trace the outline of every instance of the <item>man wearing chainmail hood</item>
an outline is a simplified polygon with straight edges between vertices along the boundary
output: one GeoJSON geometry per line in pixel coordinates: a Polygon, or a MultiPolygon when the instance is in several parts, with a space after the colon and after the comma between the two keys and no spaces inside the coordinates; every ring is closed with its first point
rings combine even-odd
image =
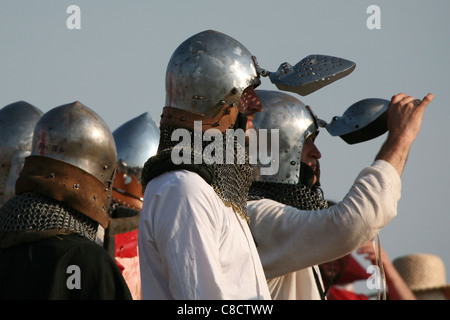
{"type": "MultiPolygon", "coordinates": [[[[277,130],[279,134],[279,171],[275,174],[263,175],[264,165],[259,161],[254,170],[254,181],[249,191],[248,212],[251,222],[250,226],[258,246],[258,250],[264,268],[272,298],[283,300],[299,300],[324,299],[324,290],[317,265],[343,256],[350,253],[374,237],[397,213],[397,206],[401,192],[401,182],[400,177],[411,145],[418,134],[425,108],[433,98],[432,94],[427,95],[420,104],[413,98],[404,94],[395,95],[390,101],[387,113],[389,135],[372,164],[362,170],[343,200],[329,207],[323,197],[320,187],[320,173],[318,160],[322,157],[314,142],[319,131],[319,120],[310,108],[291,95],[275,91],[256,90],[257,94],[264,107],[264,111],[256,114],[253,121],[254,130],[277,130]]],[[[251,111],[241,110],[245,115],[251,111]]]]}
{"type": "Polygon", "coordinates": [[[184,41],[174,52],[168,64],[166,75],[166,103],[160,120],[160,141],[157,154],[145,163],[142,175],[144,198],[139,229],[139,252],[143,299],[270,299],[266,280],[248,224],[246,198],[251,182],[251,169],[243,146],[233,137],[226,135],[226,130],[241,127],[245,129],[245,121],[238,116],[238,104],[251,102],[260,106],[259,101],[243,100],[242,96],[255,97],[254,89],[260,82],[254,59],[243,45],[234,39],[219,32],[208,30],[197,34],[184,41]],[[214,133],[213,142],[202,136],[206,131],[214,133]],[[225,150],[229,153],[231,144],[231,160],[225,156],[225,150]],[[180,161],[179,156],[188,161],[180,161]],[[215,146],[213,153],[209,148],[215,146]],[[239,158],[243,153],[245,159],[239,158]]]}
{"type": "Polygon", "coordinates": [[[131,295],[126,283],[114,261],[103,248],[95,242],[98,226],[107,227],[109,223],[108,211],[111,200],[111,190],[115,172],[116,150],[114,139],[106,123],[94,112],[79,102],[75,102],[54,108],[43,115],[36,124],[32,138],[31,155],[27,157],[15,185],[15,196],[9,199],[0,210],[0,299],[131,299],[131,295]]]}

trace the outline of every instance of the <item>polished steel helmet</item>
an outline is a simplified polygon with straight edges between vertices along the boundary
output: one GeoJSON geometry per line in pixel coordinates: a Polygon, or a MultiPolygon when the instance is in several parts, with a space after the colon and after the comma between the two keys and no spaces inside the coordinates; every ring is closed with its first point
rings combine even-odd
{"type": "Polygon", "coordinates": [[[25,159],[24,167],[16,183],[16,193],[31,191],[38,191],[58,200],[65,202],[102,224],[105,228],[109,224],[109,218],[107,212],[110,206],[112,183],[114,178],[116,161],[116,148],[113,136],[108,126],[102,118],[92,110],[81,103],[77,101],[72,103],[59,106],[45,113],[37,123],[33,134],[31,155],[25,159]]]}
{"type": "Polygon", "coordinates": [[[157,122],[146,112],[126,122],[115,130],[113,133],[117,150],[117,170],[113,188],[113,201],[126,206],[141,210],[143,198],[142,192],[141,179],[142,170],[145,162],[152,156],[156,154],[158,149],[160,132],[157,122]]]}
{"type": "Polygon", "coordinates": [[[388,130],[387,125],[387,112],[390,102],[389,100],[377,98],[368,98],[359,101],[353,104],[340,116],[333,117],[332,121],[325,126],[328,132],[333,136],[339,136],[349,144],[355,144],[373,139],[383,134],[388,130]]]}
{"type": "Polygon", "coordinates": [[[33,131],[36,123],[44,113],[34,106],[24,101],[19,101],[8,105],[0,109],[0,207],[10,198],[14,195],[15,182],[23,166],[24,158],[30,154],[33,131]]]}
{"type": "Polygon", "coordinates": [[[189,111],[211,117],[216,116],[225,105],[232,105],[238,102],[243,92],[247,87],[260,85],[260,81],[255,61],[248,49],[232,37],[213,30],[207,30],[194,35],[181,43],[171,56],[166,72],[166,99],[165,106],[189,111]]]}
{"type": "Polygon", "coordinates": [[[108,126],[104,120],[92,110],[78,101],[72,103],[63,105],[55,108],[47,112],[36,125],[33,138],[32,149],[31,156],[43,156],[63,161],[79,168],[91,174],[105,185],[109,185],[115,167],[116,159],[116,148],[114,139],[108,126]]]}
{"type": "Polygon", "coordinates": [[[290,184],[298,184],[300,180],[301,156],[304,142],[310,135],[319,131],[318,119],[311,109],[302,102],[293,96],[289,94],[277,91],[256,90],[261,102],[264,107],[263,111],[256,114],[253,120],[253,124],[256,131],[256,135],[250,135],[249,144],[249,153],[251,160],[256,163],[254,173],[254,181],[271,182],[290,184]],[[258,161],[255,161],[254,146],[256,139],[258,144],[257,153],[258,161]]]}

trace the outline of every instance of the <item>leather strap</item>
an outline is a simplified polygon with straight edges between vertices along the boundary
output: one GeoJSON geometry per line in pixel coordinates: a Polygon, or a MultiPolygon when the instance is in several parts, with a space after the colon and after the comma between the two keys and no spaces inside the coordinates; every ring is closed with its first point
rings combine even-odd
{"type": "Polygon", "coordinates": [[[132,179],[129,182],[125,181],[125,174],[116,170],[116,174],[112,194],[112,199],[119,204],[124,206],[134,208],[132,209],[142,210],[143,200],[142,190],[142,186],[134,175],[130,175],[127,177],[132,179]]]}
{"type": "Polygon", "coordinates": [[[108,227],[110,218],[107,213],[111,203],[111,188],[109,188],[92,175],[81,169],[66,162],[43,156],[30,156],[25,159],[24,166],[16,182],[16,194],[33,191],[46,195],[54,199],[65,203],[94,220],[101,224],[104,228],[108,227]]]}
{"type": "Polygon", "coordinates": [[[202,114],[170,107],[164,107],[160,123],[161,126],[169,126],[187,129],[193,131],[194,129],[194,121],[202,121],[202,132],[212,128],[220,130],[223,134],[228,129],[232,129],[234,126],[239,112],[238,108],[228,105],[223,108],[215,117],[208,117],[202,114]]]}

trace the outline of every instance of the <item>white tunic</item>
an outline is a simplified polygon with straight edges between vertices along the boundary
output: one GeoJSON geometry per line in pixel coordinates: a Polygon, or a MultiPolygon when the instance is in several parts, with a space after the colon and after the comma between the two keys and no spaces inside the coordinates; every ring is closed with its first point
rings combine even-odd
{"type": "Polygon", "coordinates": [[[270,299],[270,295],[260,260],[247,222],[234,212],[231,207],[226,207],[211,187],[197,173],[181,170],[165,173],[150,181],[146,188],[139,230],[139,252],[143,299],[270,299]]]}
{"type": "Polygon", "coordinates": [[[311,266],[334,260],[351,252],[376,236],[379,230],[389,223],[397,215],[397,205],[401,195],[401,181],[397,172],[388,162],[381,160],[376,160],[373,165],[363,169],[356,179],[353,185],[342,201],[327,209],[308,211],[301,210],[266,199],[248,202],[248,209],[251,222],[250,226],[258,245],[258,249],[273,299],[293,300],[300,299],[320,299],[319,293],[313,277],[311,266]]]}

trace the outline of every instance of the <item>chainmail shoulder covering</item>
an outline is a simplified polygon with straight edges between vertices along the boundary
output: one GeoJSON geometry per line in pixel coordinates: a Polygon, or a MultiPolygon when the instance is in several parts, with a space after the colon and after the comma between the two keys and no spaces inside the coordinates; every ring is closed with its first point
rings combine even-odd
{"type": "Polygon", "coordinates": [[[248,195],[248,201],[252,200],[269,199],[294,207],[301,210],[311,210],[328,208],[327,201],[323,199],[323,194],[320,188],[310,188],[303,184],[288,184],[265,182],[254,182],[251,186],[248,195]]]}
{"type": "Polygon", "coordinates": [[[31,231],[63,230],[79,234],[95,242],[98,223],[85,215],[62,202],[56,200],[36,192],[27,192],[15,196],[7,201],[0,209],[0,233],[4,234],[9,233],[31,231]]]}
{"type": "Polygon", "coordinates": [[[247,207],[246,203],[247,194],[251,184],[252,178],[252,167],[249,163],[247,153],[234,136],[230,136],[222,135],[223,143],[221,150],[218,148],[213,150],[223,153],[222,163],[217,163],[216,159],[208,158],[215,156],[214,152],[202,152],[213,142],[207,141],[203,141],[203,137],[197,137],[202,143],[202,148],[194,148],[194,143],[197,133],[190,131],[191,164],[174,164],[171,159],[172,150],[178,145],[184,142],[176,141],[171,141],[172,133],[177,128],[166,126],[160,126],[160,140],[157,155],[148,159],[143,168],[142,177],[143,194],[149,181],[159,175],[167,171],[185,169],[198,173],[206,182],[210,184],[223,203],[228,207],[232,207],[234,211],[248,222],[247,207]],[[229,144],[234,145],[234,164],[227,163],[226,158],[226,149],[229,144]],[[201,164],[194,164],[194,157],[199,155],[200,151],[203,160],[201,164]],[[227,144],[227,139],[234,139],[227,144]]]}

